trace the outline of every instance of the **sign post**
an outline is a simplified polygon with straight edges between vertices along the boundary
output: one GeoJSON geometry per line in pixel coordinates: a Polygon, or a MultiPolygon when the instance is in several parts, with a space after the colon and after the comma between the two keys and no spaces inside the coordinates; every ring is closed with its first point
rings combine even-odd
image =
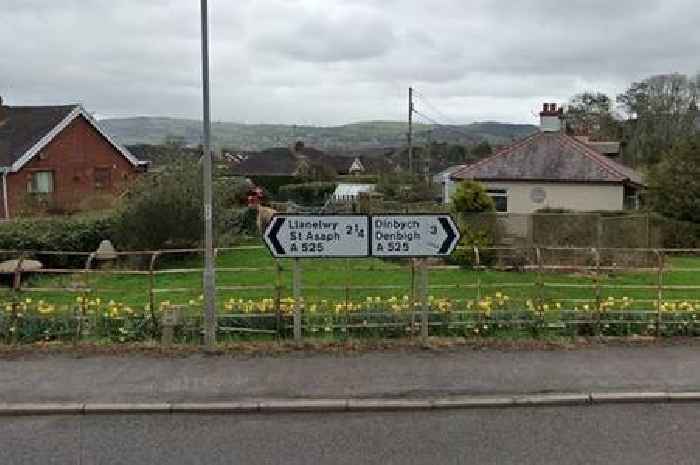
{"type": "MultiPolygon", "coordinates": [[[[454,251],[460,239],[459,230],[451,216],[446,214],[358,215],[303,215],[282,214],[273,216],[264,233],[264,241],[275,258],[293,258],[294,334],[294,339],[299,342],[302,338],[301,277],[300,258],[345,257],[399,257],[424,258],[418,264],[418,283],[420,304],[421,338],[427,338],[429,334],[429,295],[427,257],[447,257],[454,251]]],[[[412,260],[412,282],[415,277],[414,264],[412,260]]],[[[416,312],[413,297],[411,301],[412,312],[416,312]]],[[[346,303],[350,287],[346,287],[346,303]]]]}

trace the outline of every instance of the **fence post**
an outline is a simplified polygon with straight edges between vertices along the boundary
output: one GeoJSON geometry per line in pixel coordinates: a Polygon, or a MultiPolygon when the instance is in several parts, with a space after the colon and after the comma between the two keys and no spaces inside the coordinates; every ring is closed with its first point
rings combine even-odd
{"type": "Polygon", "coordinates": [[[11,334],[10,335],[10,340],[11,344],[15,344],[18,340],[18,311],[21,288],[21,271],[25,255],[25,251],[21,251],[13,275],[13,294],[12,313],[9,326],[11,334]],[[10,328],[15,328],[13,332],[10,328]]]}
{"type": "Polygon", "coordinates": [[[603,219],[601,214],[597,214],[597,233],[596,248],[602,248],[603,246],[603,235],[604,231],[603,224],[603,219]]]}
{"type": "Polygon", "coordinates": [[[428,267],[427,260],[421,260],[420,265],[420,282],[421,316],[421,337],[425,339],[429,337],[429,317],[428,286],[428,267]]]}
{"type": "Polygon", "coordinates": [[[409,312],[411,317],[410,324],[411,331],[410,332],[411,337],[413,338],[416,324],[415,317],[415,259],[410,257],[410,291],[409,312]]]}
{"type": "Polygon", "coordinates": [[[350,299],[351,277],[352,277],[351,262],[348,257],[345,261],[346,270],[345,285],[345,307],[347,311],[350,299]]]}
{"type": "Polygon", "coordinates": [[[538,316],[542,327],[544,324],[544,287],[543,264],[541,251],[540,247],[536,247],[535,251],[536,255],[537,265],[537,283],[536,281],[537,295],[536,316],[538,316]]]}
{"type": "Polygon", "coordinates": [[[299,258],[295,258],[293,264],[293,289],[294,307],[293,324],[294,340],[298,342],[302,341],[302,324],[301,305],[300,301],[301,295],[301,266],[299,258]]]}
{"type": "Polygon", "coordinates": [[[597,336],[601,336],[601,299],[600,276],[600,269],[601,263],[599,250],[596,248],[591,248],[594,255],[595,264],[595,268],[593,276],[594,286],[595,302],[595,312],[596,310],[595,319],[595,331],[597,336]]]}
{"type": "Polygon", "coordinates": [[[276,324],[277,336],[279,340],[282,336],[282,322],[281,305],[282,281],[281,283],[282,267],[280,262],[277,258],[275,261],[276,268],[275,297],[275,302],[276,324]]]}
{"type": "Polygon", "coordinates": [[[83,324],[86,312],[88,297],[90,291],[89,286],[89,276],[93,260],[94,260],[96,253],[92,252],[88,257],[85,263],[84,270],[84,290],[79,309],[79,313],[77,317],[76,331],[74,339],[74,344],[77,345],[82,334],[83,328],[83,324]]]}
{"type": "Polygon", "coordinates": [[[160,255],[160,252],[153,252],[151,258],[149,266],[149,302],[150,314],[152,329],[152,337],[156,337],[159,327],[155,312],[155,295],[154,291],[155,285],[155,264],[160,255]]]}
{"type": "Polygon", "coordinates": [[[660,336],[661,327],[662,319],[662,309],[663,287],[663,276],[664,264],[663,257],[661,253],[657,248],[654,251],[657,257],[657,305],[656,326],[655,330],[656,334],[656,338],[660,336]]]}
{"type": "Polygon", "coordinates": [[[481,300],[481,289],[480,266],[480,255],[478,247],[474,245],[473,249],[475,258],[475,263],[474,267],[477,271],[476,276],[476,284],[477,300],[481,300]]]}

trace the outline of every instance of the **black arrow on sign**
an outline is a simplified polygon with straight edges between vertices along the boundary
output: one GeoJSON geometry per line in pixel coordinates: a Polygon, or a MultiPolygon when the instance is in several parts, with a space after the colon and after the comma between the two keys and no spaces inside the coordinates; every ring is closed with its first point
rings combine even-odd
{"type": "Polygon", "coordinates": [[[274,223],[271,228],[269,234],[269,239],[275,250],[278,255],[285,255],[286,253],[279,241],[277,235],[283,224],[286,219],[279,217],[274,219],[274,223]]]}
{"type": "Polygon", "coordinates": [[[443,227],[447,235],[447,236],[440,249],[438,253],[442,255],[447,254],[450,249],[452,243],[457,236],[452,226],[448,220],[444,217],[440,217],[439,221],[443,227]]]}

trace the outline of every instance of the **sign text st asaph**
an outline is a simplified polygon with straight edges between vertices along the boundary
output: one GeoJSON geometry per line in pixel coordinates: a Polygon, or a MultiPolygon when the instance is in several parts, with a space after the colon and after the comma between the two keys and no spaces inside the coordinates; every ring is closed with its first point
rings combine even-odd
{"type": "Polygon", "coordinates": [[[264,239],[273,256],[280,258],[342,257],[364,257],[368,256],[387,257],[437,257],[450,255],[460,239],[459,231],[450,215],[417,214],[364,216],[360,215],[288,215],[280,214],[273,217],[264,234],[264,239]]]}

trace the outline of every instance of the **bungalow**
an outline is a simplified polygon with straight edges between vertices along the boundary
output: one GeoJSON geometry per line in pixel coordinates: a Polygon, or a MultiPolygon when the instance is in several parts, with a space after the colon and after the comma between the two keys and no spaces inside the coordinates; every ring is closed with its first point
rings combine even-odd
{"type": "Polygon", "coordinates": [[[583,211],[636,209],[639,205],[639,194],[645,187],[644,180],[638,172],[616,161],[582,140],[567,134],[563,122],[563,112],[554,104],[544,104],[544,109],[540,114],[541,122],[540,131],[521,141],[506,147],[489,157],[455,171],[450,177],[448,192],[453,194],[457,182],[465,180],[475,180],[485,185],[489,195],[494,199],[497,211],[502,212],[528,214],[547,207],[583,211]]]}
{"type": "Polygon", "coordinates": [[[71,211],[94,208],[96,198],[112,199],[121,192],[129,181],[147,168],[148,163],[137,159],[101,128],[92,116],[79,105],[55,106],[5,106],[0,99],[0,218],[9,219],[18,215],[25,205],[38,203],[53,211],[71,211]]]}

